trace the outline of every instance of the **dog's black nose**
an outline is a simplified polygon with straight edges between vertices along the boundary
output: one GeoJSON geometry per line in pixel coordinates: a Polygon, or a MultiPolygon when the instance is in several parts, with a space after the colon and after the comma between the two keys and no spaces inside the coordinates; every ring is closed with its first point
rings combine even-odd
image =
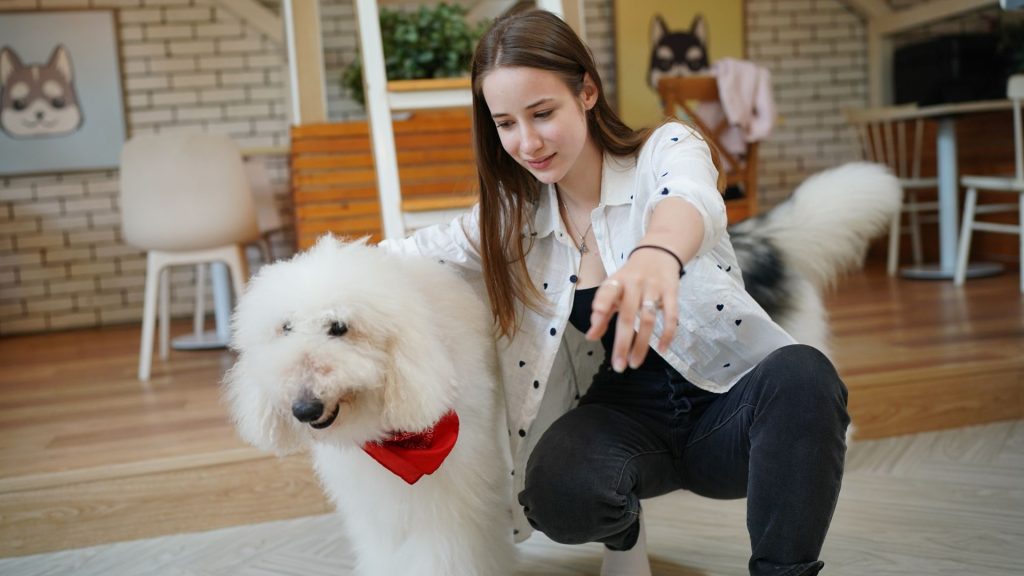
{"type": "Polygon", "coordinates": [[[295,400],[292,405],[292,412],[295,418],[301,422],[306,423],[316,421],[322,417],[324,409],[323,403],[318,399],[304,394],[303,396],[295,400]]]}

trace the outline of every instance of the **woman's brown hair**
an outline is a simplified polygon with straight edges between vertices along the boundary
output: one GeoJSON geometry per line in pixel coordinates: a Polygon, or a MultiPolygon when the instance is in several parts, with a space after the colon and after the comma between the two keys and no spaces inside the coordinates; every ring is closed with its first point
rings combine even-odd
{"type": "Polygon", "coordinates": [[[528,67],[552,72],[559,76],[574,95],[582,93],[585,76],[589,76],[597,87],[597,103],[587,114],[588,132],[601,149],[620,156],[636,154],[651,130],[633,130],[622,121],[608,103],[594,60],[589,50],[567,24],[557,16],[543,10],[528,10],[514,13],[497,20],[479,42],[472,63],[473,132],[480,191],[480,246],[484,277],[493,316],[501,334],[510,338],[518,328],[517,302],[540,312],[548,305],[544,295],[531,281],[526,264],[526,255],[532,245],[532,218],[541,190],[541,183],[504,151],[487,103],[483,95],[483,81],[490,72],[502,67],[528,67]]]}

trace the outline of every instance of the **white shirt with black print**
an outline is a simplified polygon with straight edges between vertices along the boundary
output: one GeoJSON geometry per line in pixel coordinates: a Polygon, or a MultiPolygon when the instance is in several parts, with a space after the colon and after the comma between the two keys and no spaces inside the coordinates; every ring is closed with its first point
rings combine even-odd
{"type": "MultiPolygon", "coordinates": [[[[636,158],[604,155],[600,203],[590,215],[605,273],[614,275],[643,238],[656,205],[665,198],[680,197],[695,206],[703,218],[704,236],[697,255],[687,263],[678,290],[679,326],[664,359],[690,382],[710,392],[725,393],[747,372],[772,351],[795,342],[744,290],[742,277],[726,230],[727,218],[723,199],[716,186],[717,174],[706,143],[689,126],[669,122],[654,131],[636,158]]],[[[502,338],[498,343],[513,467],[514,495],[523,489],[523,473],[530,452],[550,423],[577,404],[604,357],[600,342],[588,342],[569,322],[581,256],[561,222],[554,185],[543,188],[529,230],[524,231],[524,242],[534,241],[526,260],[531,279],[551,303],[545,314],[519,306],[520,327],[512,339],[502,338]]],[[[477,248],[479,205],[449,224],[422,229],[406,239],[381,242],[390,251],[430,256],[458,269],[483,294],[481,263],[477,248]]],[[[533,531],[513,498],[515,537],[519,542],[533,531]]],[[[659,315],[649,341],[655,351],[663,325],[659,315]]]]}

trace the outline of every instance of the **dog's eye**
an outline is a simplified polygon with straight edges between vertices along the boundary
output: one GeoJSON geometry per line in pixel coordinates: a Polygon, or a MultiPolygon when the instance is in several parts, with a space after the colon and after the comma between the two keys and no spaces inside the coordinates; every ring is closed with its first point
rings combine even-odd
{"type": "Polygon", "coordinates": [[[28,102],[24,99],[14,99],[13,102],[13,106],[16,111],[21,111],[28,107],[28,102]]]}
{"type": "Polygon", "coordinates": [[[51,100],[51,105],[55,108],[60,109],[64,107],[66,103],[65,104],[65,99],[58,97],[51,100]]]}
{"type": "Polygon", "coordinates": [[[290,322],[286,322],[282,325],[281,329],[282,333],[287,334],[291,332],[292,330],[292,325],[290,322]]]}
{"type": "Polygon", "coordinates": [[[341,322],[336,321],[331,323],[330,328],[329,326],[328,334],[333,337],[339,337],[345,334],[348,330],[347,325],[341,322]]]}

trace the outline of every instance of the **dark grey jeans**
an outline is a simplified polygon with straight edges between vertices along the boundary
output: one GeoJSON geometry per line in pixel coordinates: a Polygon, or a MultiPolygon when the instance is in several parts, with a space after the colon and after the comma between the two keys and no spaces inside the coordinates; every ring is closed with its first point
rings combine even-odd
{"type": "Polygon", "coordinates": [[[615,373],[603,367],[578,407],[559,418],[542,437],[528,460],[524,489],[518,496],[531,525],[559,543],[601,542],[614,551],[632,548],[638,538],[640,501],[682,488],[713,499],[747,498],[747,523],[752,549],[750,575],[797,576],[818,574],[823,565],[818,558],[834,511],[841,484],[846,447],[845,432],[849,423],[846,388],[828,359],[814,348],[797,344],[774,351],[724,395],[708,394],[673,373],[615,373]]]}

